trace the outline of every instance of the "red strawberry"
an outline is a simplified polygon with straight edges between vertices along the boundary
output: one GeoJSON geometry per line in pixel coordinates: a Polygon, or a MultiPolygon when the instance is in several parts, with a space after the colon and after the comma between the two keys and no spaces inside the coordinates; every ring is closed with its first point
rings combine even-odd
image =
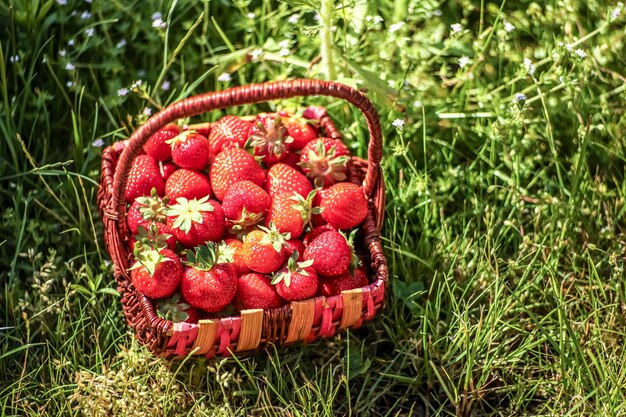
{"type": "Polygon", "coordinates": [[[300,153],[288,152],[287,153],[281,160],[280,163],[282,163],[291,167],[299,171],[300,171],[299,163],[300,161],[300,153]]]}
{"type": "Polygon", "coordinates": [[[289,149],[293,138],[289,136],[287,129],[284,125],[281,116],[274,114],[260,114],[257,118],[256,122],[250,127],[248,142],[249,146],[253,147],[255,155],[263,158],[263,162],[267,164],[275,163],[281,160],[285,155],[289,149]]]}
{"type": "Polygon", "coordinates": [[[160,172],[164,180],[167,181],[167,180],[171,175],[174,172],[178,169],[176,165],[174,163],[170,162],[159,162],[159,166],[160,172]]]}
{"type": "Polygon", "coordinates": [[[290,257],[294,251],[298,252],[298,261],[303,260],[303,256],[305,247],[302,241],[298,239],[291,239],[286,242],[283,250],[286,256],[286,257],[290,257]]]}
{"type": "Polygon", "coordinates": [[[306,198],[312,190],[313,188],[305,176],[298,170],[282,163],[275,164],[268,170],[265,188],[271,198],[274,198],[275,195],[287,193],[288,194],[293,195],[293,193],[297,193],[306,198]]]}
{"type": "Polygon", "coordinates": [[[340,294],[343,291],[364,287],[369,284],[366,274],[362,268],[357,268],[353,275],[348,272],[335,277],[319,277],[319,293],[322,295],[327,297],[340,294]]]}
{"type": "Polygon", "coordinates": [[[237,288],[237,276],[234,267],[227,263],[218,263],[214,244],[210,243],[205,246],[198,246],[195,251],[187,250],[187,262],[180,285],[181,293],[185,300],[192,306],[211,313],[219,312],[227,306],[234,299],[237,288]]]}
{"type": "Polygon", "coordinates": [[[329,224],[338,229],[349,229],[358,225],[364,220],[367,215],[368,209],[368,203],[361,187],[355,184],[346,182],[336,184],[324,191],[320,206],[322,210],[322,216],[329,224]]]}
{"type": "Polygon", "coordinates": [[[131,279],[136,289],[147,297],[154,298],[163,298],[172,295],[178,286],[182,275],[182,266],[180,261],[174,252],[168,249],[162,249],[158,250],[145,247],[136,251],[136,262],[131,268],[131,279]]]}
{"type": "Polygon", "coordinates": [[[195,199],[189,200],[183,197],[176,199],[177,204],[170,206],[167,212],[167,224],[178,241],[185,247],[190,248],[195,246],[202,245],[209,241],[219,241],[222,237],[225,227],[225,221],[223,211],[219,203],[215,201],[209,200],[207,196],[199,200],[195,199]]]}
{"type": "Polygon", "coordinates": [[[138,197],[151,194],[151,190],[155,188],[158,195],[161,196],[164,194],[165,182],[161,175],[157,161],[151,155],[139,155],[134,160],[128,178],[125,191],[125,197],[128,202],[132,202],[138,197]]]}
{"type": "Polygon", "coordinates": [[[256,161],[253,156],[242,149],[235,148],[233,149],[226,149],[217,156],[210,170],[210,179],[213,191],[217,199],[222,201],[228,190],[232,185],[240,181],[248,180],[262,187],[265,182],[265,173],[256,161]]]}
{"type": "Polygon", "coordinates": [[[272,284],[276,285],[276,291],[282,298],[288,301],[294,301],[307,299],[315,296],[318,285],[318,278],[316,272],[311,266],[314,262],[310,260],[301,262],[297,262],[297,255],[295,252],[289,259],[288,264],[277,273],[272,280],[272,284]]]}
{"type": "Polygon", "coordinates": [[[231,186],[226,194],[222,203],[222,207],[226,218],[239,229],[242,229],[253,225],[257,223],[264,217],[270,206],[270,198],[263,188],[248,180],[244,180],[236,183],[231,186]]]}
{"type": "Polygon", "coordinates": [[[248,133],[250,129],[251,123],[237,116],[227,115],[218,120],[213,126],[208,138],[210,148],[209,159],[209,163],[213,163],[214,158],[224,149],[233,148],[243,148],[248,137],[248,133]]]}
{"type": "Polygon", "coordinates": [[[132,235],[137,234],[139,225],[145,226],[153,221],[162,222],[162,223],[166,221],[166,212],[168,200],[167,197],[162,199],[157,194],[156,189],[153,188],[150,196],[142,196],[137,198],[130,206],[127,213],[127,222],[132,235]]]}
{"type": "Polygon", "coordinates": [[[157,313],[162,318],[173,322],[198,323],[200,316],[200,311],[186,303],[181,298],[180,293],[176,293],[170,298],[159,301],[157,313]]]}
{"type": "Polygon", "coordinates": [[[207,138],[201,135],[193,132],[186,131],[167,141],[172,146],[172,158],[174,163],[180,167],[197,170],[203,169],[207,164],[209,152],[209,148],[207,138]]]}
{"type": "Polygon", "coordinates": [[[319,213],[311,215],[311,224],[315,227],[319,227],[327,224],[326,220],[321,215],[322,210],[320,206],[323,197],[326,189],[320,188],[316,188],[317,192],[313,200],[313,207],[319,207],[319,213]]]}
{"type": "Polygon", "coordinates": [[[143,146],[145,153],[153,157],[158,161],[166,161],[172,158],[171,146],[165,142],[180,134],[180,129],[176,124],[171,124],[166,126],[151,136],[143,146]]]}
{"type": "Polygon", "coordinates": [[[313,267],[318,274],[328,276],[338,276],[348,271],[353,260],[353,251],[347,239],[337,231],[328,231],[321,234],[311,241],[304,251],[304,260],[313,260],[313,267]]]}
{"type": "Polygon", "coordinates": [[[277,293],[275,286],[271,284],[271,280],[268,276],[256,273],[249,273],[238,278],[236,300],[239,305],[240,309],[269,309],[281,307],[284,303],[277,293]]]}
{"type": "Polygon", "coordinates": [[[132,249],[136,246],[137,242],[159,249],[167,247],[169,249],[173,251],[176,249],[176,239],[172,233],[171,229],[165,224],[154,221],[150,221],[144,225],[139,225],[137,233],[129,239],[129,247],[132,249]]]}
{"type": "Polygon", "coordinates": [[[188,199],[198,199],[211,196],[211,186],[207,177],[202,173],[188,169],[181,168],[175,171],[168,179],[165,185],[165,193],[172,202],[181,197],[184,197],[188,199]]]}
{"type": "Polygon", "coordinates": [[[236,239],[226,239],[226,241],[221,243],[217,250],[218,250],[218,262],[223,263],[231,263],[236,271],[237,275],[247,274],[249,270],[245,263],[243,255],[243,242],[236,239]]]}
{"type": "Polygon", "coordinates": [[[302,150],[299,165],[307,176],[313,180],[316,187],[329,186],[335,183],[346,179],[346,174],[350,157],[350,152],[344,143],[337,139],[333,139],[324,137],[309,142],[302,150]]]}
{"type": "Polygon", "coordinates": [[[313,240],[321,234],[328,231],[337,231],[333,227],[327,224],[323,225],[315,228],[309,232],[304,236],[303,241],[304,246],[308,246],[313,240]]]}
{"type": "Polygon", "coordinates": [[[320,210],[312,207],[312,202],[316,192],[315,189],[309,193],[306,199],[296,193],[274,195],[266,221],[266,226],[273,222],[281,233],[289,233],[292,238],[298,238],[302,233],[305,227],[310,221],[312,213],[319,214],[320,210]]]}
{"type": "Polygon", "coordinates": [[[317,132],[314,126],[309,123],[303,118],[295,116],[291,116],[283,119],[288,133],[293,139],[290,147],[292,151],[301,149],[309,142],[317,137],[317,132]]]}
{"type": "Polygon", "coordinates": [[[283,264],[285,257],[283,249],[285,242],[289,239],[289,235],[281,234],[272,223],[269,229],[262,226],[258,227],[262,230],[256,230],[249,233],[244,240],[242,249],[245,263],[250,270],[262,273],[269,273],[277,271],[283,264]]]}
{"type": "Polygon", "coordinates": [[[203,122],[199,123],[190,125],[186,125],[184,126],[184,130],[189,131],[194,131],[203,136],[207,137],[207,139],[210,134],[211,130],[211,123],[209,122],[203,122]]]}

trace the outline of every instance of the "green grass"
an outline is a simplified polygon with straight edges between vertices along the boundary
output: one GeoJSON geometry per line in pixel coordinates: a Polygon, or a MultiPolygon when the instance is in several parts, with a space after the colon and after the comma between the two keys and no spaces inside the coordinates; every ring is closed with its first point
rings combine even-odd
{"type": "MultiPolygon", "coordinates": [[[[611,18],[616,5],[600,1],[422,1],[324,2],[323,28],[314,17],[319,1],[185,1],[109,2],[11,0],[0,4],[0,306],[0,408],[2,415],[287,415],[419,416],[424,415],[625,415],[626,409],[625,335],[626,291],[624,284],[626,185],[624,14],[611,18]],[[386,218],[383,236],[391,274],[387,309],[370,325],[311,345],[273,349],[245,359],[173,363],[156,360],[135,342],[124,321],[102,238],[102,228],[95,204],[101,147],[125,138],[145,119],[144,107],[153,111],[182,97],[245,83],[325,75],[366,90],[380,112],[386,142],[383,168],[387,186],[386,218]],[[160,11],[168,28],[154,28],[152,15],[160,11]],[[280,41],[290,39],[288,56],[282,57],[280,41]],[[394,119],[406,120],[402,130],[392,127],[394,119]],[[222,73],[232,73],[231,82],[217,81],[222,73]],[[259,47],[265,52],[255,61],[250,53],[259,47]],[[450,27],[457,22],[463,26],[457,34],[450,27]]],[[[316,98],[228,110],[250,112],[283,105],[326,104],[357,155],[366,155],[367,131],[357,111],[340,102],[316,98]]],[[[205,115],[209,121],[223,113],[205,115]]]]}

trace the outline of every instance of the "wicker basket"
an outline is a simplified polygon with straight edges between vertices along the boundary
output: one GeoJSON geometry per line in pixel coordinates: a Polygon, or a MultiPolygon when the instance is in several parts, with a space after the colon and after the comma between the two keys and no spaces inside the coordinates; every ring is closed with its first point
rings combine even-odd
{"type": "MultiPolygon", "coordinates": [[[[385,203],[384,186],[379,164],[382,156],[382,137],[377,113],[369,100],[361,93],[343,84],[325,81],[304,79],[243,86],[196,96],[176,102],[153,116],[126,141],[116,143],[103,151],[101,180],[98,201],[104,226],[105,242],[114,265],[114,272],[125,316],[130,326],[135,329],[137,338],[155,354],[161,356],[203,355],[207,357],[248,353],[271,343],[281,345],[333,336],[337,330],[360,325],[374,317],[384,303],[388,271],[380,240],[380,228],[382,223],[385,203]],[[368,269],[369,285],[330,297],[319,297],[299,302],[293,302],[280,308],[268,310],[243,310],[240,315],[212,320],[202,320],[197,324],[175,323],[158,317],[153,301],[136,291],[127,270],[132,261],[132,254],[128,249],[129,233],[125,222],[126,205],[124,191],[133,159],[141,152],[142,146],[150,136],[164,126],[179,119],[229,107],[300,96],[313,96],[317,95],[330,96],[343,99],[355,105],[364,115],[368,125],[370,137],[367,161],[352,156],[349,180],[362,185],[369,202],[369,212],[356,243],[356,248],[368,269]]],[[[322,131],[329,137],[340,138],[340,133],[323,109],[316,108],[322,131]]]]}

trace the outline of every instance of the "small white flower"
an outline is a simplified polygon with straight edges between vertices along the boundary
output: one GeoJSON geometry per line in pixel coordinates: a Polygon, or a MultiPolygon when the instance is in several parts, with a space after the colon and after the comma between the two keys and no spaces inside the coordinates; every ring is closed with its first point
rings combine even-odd
{"type": "Polygon", "coordinates": [[[92,2],[92,0],[84,0],[86,3],[91,4],[92,2]]]}
{"type": "Polygon", "coordinates": [[[249,19],[254,19],[256,16],[256,14],[252,12],[248,13],[247,13],[246,17],[249,19]]]}
{"type": "Polygon", "coordinates": [[[288,39],[287,39],[280,41],[278,44],[279,47],[284,48],[288,48],[290,45],[290,40],[288,39]]]}
{"type": "Polygon", "coordinates": [[[319,13],[315,13],[314,17],[313,17],[316,22],[319,22],[321,19],[321,17],[319,13]]]}
{"type": "Polygon", "coordinates": [[[536,69],[534,64],[533,63],[529,58],[524,58],[523,63],[524,66],[527,73],[532,76],[534,75],[536,69]]]}
{"type": "Polygon", "coordinates": [[[573,52],[573,45],[569,43],[568,43],[564,45],[566,46],[565,47],[568,52],[573,52]]]}
{"type": "Polygon", "coordinates": [[[9,61],[12,63],[16,63],[16,62],[20,61],[20,56],[18,55],[14,55],[9,57],[9,61]]]}
{"type": "Polygon", "coordinates": [[[291,53],[289,48],[283,48],[278,52],[279,56],[284,57],[288,56],[291,53]]]}
{"type": "Polygon", "coordinates": [[[72,80],[66,82],[66,86],[69,88],[73,87],[75,85],[74,81],[70,81],[72,80]]]}
{"type": "Polygon", "coordinates": [[[226,82],[230,82],[232,78],[230,74],[228,73],[222,73],[217,79],[218,81],[226,83],[226,82]]]}
{"type": "Polygon", "coordinates": [[[118,49],[124,47],[127,43],[127,42],[124,38],[117,42],[117,43],[115,47],[118,49]]]}
{"type": "Polygon", "coordinates": [[[83,11],[80,15],[80,19],[82,20],[86,20],[91,18],[91,13],[87,11],[83,11]]]}
{"type": "Polygon", "coordinates": [[[521,101],[525,101],[527,98],[527,96],[525,94],[521,93],[516,93],[514,97],[514,101],[518,101],[517,102],[521,101]]]}
{"type": "Polygon", "coordinates": [[[67,63],[64,68],[68,71],[76,70],[75,69],[75,65],[71,63],[67,63]]]}
{"type": "Polygon", "coordinates": [[[164,29],[167,27],[167,23],[162,19],[162,14],[159,12],[157,12],[152,15],[152,27],[155,28],[160,29],[164,29]]]}
{"type": "Polygon", "coordinates": [[[368,22],[372,21],[372,16],[368,15],[365,17],[366,22],[368,22]]]}
{"type": "Polygon", "coordinates": [[[148,107],[145,107],[142,112],[144,116],[150,116],[152,113],[152,109],[148,107]]]}
{"type": "Polygon", "coordinates": [[[73,18],[75,16],[79,13],[78,12],[77,10],[73,10],[70,14],[73,18]]]}
{"type": "Polygon", "coordinates": [[[576,49],[575,53],[581,60],[587,57],[587,55],[585,51],[579,48],[580,49],[576,49]]]}
{"type": "Polygon", "coordinates": [[[59,49],[59,56],[64,57],[66,56],[67,52],[65,49],[61,49],[60,51],[59,49]]]}
{"type": "Polygon", "coordinates": [[[258,61],[262,54],[263,54],[263,50],[260,48],[256,48],[258,49],[254,49],[250,54],[252,58],[253,61],[258,61]]]}
{"type": "Polygon", "coordinates": [[[450,27],[452,31],[452,33],[457,33],[462,31],[463,30],[463,26],[459,23],[454,23],[456,24],[452,24],[450,27]]]}
{"type": "Polygon", "coordinates": [[[405,125],[405,121],[402,119],[396,119],[392,122],[392,126],[400,130],[402,130],[403,126],[405,125]]]}
{"type": "Polygon", "coordinates": [[[404,22],[397,22],[399,23],[392,24],[389,28],[389,32],[392,33],[393,33],[401,29],[405,24],[404,22]]]}
{"type": "Polygon", "coordinates": [[[623,5],[620,1],[617,5],[618,6],[614,8],[611,14],[611,20],[615,20],[620,17],[621,11],[623,7],[623,5]]]}
{"type": "Polygon", "coordinates": [[[102,138],[98,138],[92,142],[92,146],[95,147],[103,147],[105,143],[103,139],[102,138]]]}
{"type": "Polygon", "coordinates": [[[417,108],[419,108],[423,106],[423,103],[421,101],[417,100],[413,102],[413,106],[417,108]]]}
{"type": "Polygon", "coordinates": [[[504,24],[504,28],[507,33],[509,33],[516,29],[514,25],[507,21],[505,21],[504,24]]]}
{"type": "Polygon", "coordinates": [[[121,97],[127,95],[129,93],[129,89],[127,88],[121,88],[117,90],[117,95],[121,97]]]}
{"type": "Polygon", "coordinates": [[[393,89],[395,89],[395,84],[394,80],[388,80],[387,82],[389,87],[393,89]]]}
{"type": "Polygon", "coordinates": [[[466,67],[470,62],[470,59],[466,56],[461,56],[463,57],[459,58],[458,63],[459,67],[462,68],[466,67]]]}
{"type": "Polygon", "coordinates": [[[105,266],[108,267],[111,263],[111,261],[105,259],[104,262],[105,266]]]}
{"type": "Polygon", "coordinates": [[[87,37],[92,37],[95,33],[95,29],[93,28],[89,28],[85,30],[85,35],[86,33],[87,37]]]}
{"type": "Polygon", "coordinates": [[[381,16],[377,15],[373,17],[373,20],[374,24],[379,24],[383,22],[384,20],[381,16]]]}
{"type": "Polygon", "coordinates": [[[75,41],[74,39],[70,39],[68,42],[69,47],[70,46],[74,46],[75,45],[75,41]]]}
{"type": "Polygon", "coordinates": [[[140,78],[139,80],[133,81],[133,83],[131,85],[131,89],[135,89],[139,87],[143,84],[143,82],[140,78]]]}
{"type": "Polygon", "coordinates": [[[293,14],[288,18],[287,22],[291,24],[295,24],[299,21],[300,17],[298,14],[293,14]]]}
{"type": "Polygon", "coordinates": [[[161,85],[161,89],[164,91],[169,91],[171,86],[170,82],[167,80],[165,80],[161,85]]]}
{"type": "Polygon", "coordinates": [[[160,12],[156,12],[151,16],[151,20],[153,20],[153,21],[158,19],[162,19],[162,14],[160,12]]]}
{"type": "Polygon", "coordinates": [[[67,0],[56,0],[56,3],[60,6],[66,6],[67,4],[67,0]]]}
{"type": "Polygon", "coordinates": [[[433,13],[435,16],[439,16],[438,17],[443,15],[442,11],[440,9],[436,9],[433,13]]]}

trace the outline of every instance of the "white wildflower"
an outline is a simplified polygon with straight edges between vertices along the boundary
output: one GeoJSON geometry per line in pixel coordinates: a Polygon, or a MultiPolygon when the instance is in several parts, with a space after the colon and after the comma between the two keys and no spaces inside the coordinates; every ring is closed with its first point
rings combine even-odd
{"type": "Polygon", "coordinates": [[[300,17],[298,14],[293,14],[288,18],[287,22],[291,24],[295,24],[299,21],[300,17]]]}
{"type": "Polygon", "coordinates": [[[573,52],[573,45],[571,43],[567,43],[566,45],[565,43],[565,47],[568,52],[573,52]]]}
{"type": "Polygon", "coordinates": [[[509,33],[516,29],[514,25],[507,21],[504,21],[504,28],[507,33],[509,33]]]}
{"type": "Polygon", "coordinates": [[[142,112],[145,116],[150,116],[152,113],[152,109],[148,107],[145,107],[142,112]]]}
{"type": "Polygon", "coordinates": [[[231,75],[228,73],[222,73],[217,79],[218,81],[226,83],[231,81],[232,79],[231,75]]]}
{"type": "Polygon", "coordinates": [[[256,14],[252,12],[248,13],[247,13],[246,17],[249,19],[254,19],[256,16],[256,14]]]}
{"type": "Polygon", "coordinates": [[[253,61],[258,61],[262,54],[263,54],[263,50],[260,48],[256,48],[258,49],[254,49],[250,54],[253,61]]]}
{"type": "Polygon", "coordinates": [[[56,3],[60,6],[66,6],[67,4],[67,0],[56,0],[56,3]]]}
{"type": "Polygon", "coordinates": [[[117,90],[117,95],[121,97],[127,95],[129,93],[129,89],[127,88],[121,88],[117,90]]]}
{"type": "Polygon", "coordinates": [[[171,86],[170,82],[167,80],[165,80],[161,85],[161,89],[164,91],[169,91],[171,87],[171,86]]]}
{"type": "Polygon", "coordinates": [[[575,53],[581,60],[587,57],[587,55],[585,51],[579,48],[580,49],[576,49],[575,53]]]}
{"type": "Polygon", "coordinates": [[[423,106],[423,103],[421,101],[417,100],[413,102],[413,106],[417,108],[419,108],[423,106]]]}
{"type": "Polygon", "coordinates": [[[69,88],[73,87],[75,85],[74,81],[70,81],[72,80],[66,82],[66,86],[69,88]]]}
{"type": "Polygon", "coordinates": [[[281,48],[278,53],[280,57],[286,57],[286,56],[290,55],[291,52],[289,48],[281,48]]]}
{"type": "Polygon", "coordinates": [[[459,67],[462,68],[466,67],[470,62],[470,61],[469,57],[465,56],[461,56],[463,57],[459,58],[458,63],[459,67]]]}
{"type": "Polygon", "coordinates": [[[398,22],[394,24],[392,24],[389,28],[389,32],[392,33],[393,33],[401,29],[405,24],[404,22],[398,22]]]}
{"type": "Polygon", "coordinates": [[[115,47],[118,49],[123,47],[126,46],[127,42],[123,37],[120,41],[118,41],[115,47]]]}
{"type": "Polygon", "coordinates": [[[75,69],[75,65],[71,63],[67,63],[64,68],[68,71],[71,71],[75,69]]]}
{"type": "Polygon", "coordinates": [[[288,48],[290,45],[290,40],[288,39],[287,39],[280,41],[278,44],[279,47],[284,48],[288,48]]]}
{"type": "Polygon", "coordinates": [[[9,61],[12,63],[16,63],[16,62],[20,61],[20,56],[18,55],[14,55],[9,57],[9,61]]]}
{"type": "Polygon", "coordinates": [[[85,30],[85,35],[86,33],[87,37],[92,37],[95,33],[95,29],[93,28],[89,28],[85,30]]]}
{"type": "Polygon", "coordinates": [[[443,13],[440,9],[436,9],[433,13],[434,15],[439,17],[443,15],[443,13]]]}
{"type": "Polygon", "coordinates": [[[525,69],[528,74],[532,76],[534,75],[536,68],[533,62],[528,58],[524,58],[523,63],[525,69]]]}
{"type": "Polygon", "coordinates": [[[516,93],[514,97],[514,101],[518,101],[517,102],[521,101],[525,101],[527,98],[527,96],[525,94],[521,93],[516,93]]]}
{"type": "Polygon", "coordinates": [[[135,89],[140,87],[143,83],[143,80],[139,79],[140,80],[133,81],[133,83],[131,85],[131,89],[135,89]]]}
{"type": "Polygon", "coordinates": [[[383,22],[384,20],[381,16],[377,15],[373,17],[373,23],[375,24],[379,24],[383,22]]]}
{"type": "Polygon", "coordinates": [[[167,23],[162,19],[162,14],[159,12],[157,12],[152,15],[152,27],[155,28],[160,29],[164,29],[167,27],[167,23]]]}
{"type": "Polygon", "coordinates": [[[105,143],[103,139],[102,138],[98,138],[92,142],[92,146],[95,147],[103,147],[105,143]]]}
{"type": "Polygon", "coordinates": [[[615,8],[613,10],[611,14],[611,20],[615,20],[620,17],[621,11],[623,8],[623,3],[619,2],[615,8]]]}
{"type": "Polygon", "coordinates": [[[392,126],[400,130],[402,130],[403,126],[405,125],[405,121],[402,119],[396,119],[392,122],[392,126]]]}
{"type": "Polygon", "coordinates": [[[86,3],[91,4],[92,2],[92,0],[84,0],[86,3]]]}
{"type": "Polygon", "coordinates": [[[61,49],[60,51],[59,49],[59,56],[64,57],[66,56],[67,52],[65,49],[61,49]]]}
{"type": "Polygon", "coordinates": [[[80,15],[80,19],[82,20],[86,20],[91,18],[92,17],[91,13],[87,11],[83,11],[80,15]]]}
{"type": "Polygon", "coordinates": [[[68,42],[69,47],[70,46],[74,46],[75,45],[75,41],[74,39],[70,39],[68,42]]]}
{"type": "Polygon", "coordinates": [[[458,33],[462,31],[463,30],[463,26],[459,23],[454,23],[456,24],[452,24],[450,27],[452,31],[452,33],[458,33]]]}
{"type": "Polygon", "coordinates": [[[321,17],[319,13],[315,13],[314,17],[313,17],[316,22],[320,22],[321,21],[321,17]]]}

